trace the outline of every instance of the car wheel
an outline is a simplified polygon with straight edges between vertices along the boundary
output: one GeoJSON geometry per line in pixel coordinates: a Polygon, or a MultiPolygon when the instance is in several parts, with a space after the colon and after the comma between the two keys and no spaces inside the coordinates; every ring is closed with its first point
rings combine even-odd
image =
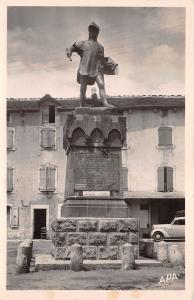
{"type": "Polygon", "coordinates": [[[159,232],[155,232],[152,237],[153,237],[154,241],[159,242],[163,240],[164,239],[164,235],[160,232],[158,231],[159,232]]]}

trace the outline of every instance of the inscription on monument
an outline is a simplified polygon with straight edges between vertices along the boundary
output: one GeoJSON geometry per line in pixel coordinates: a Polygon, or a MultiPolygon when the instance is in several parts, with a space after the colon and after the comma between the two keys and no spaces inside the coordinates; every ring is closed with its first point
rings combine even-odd
{"type": "Polygon", "coordinates": [[[119,156],[115,154],[110,154],[106,157],[100,153],[75,153],[75,162],[74,175],[75,183],[74,190],[91,191],[119,191],[119,156]]]}

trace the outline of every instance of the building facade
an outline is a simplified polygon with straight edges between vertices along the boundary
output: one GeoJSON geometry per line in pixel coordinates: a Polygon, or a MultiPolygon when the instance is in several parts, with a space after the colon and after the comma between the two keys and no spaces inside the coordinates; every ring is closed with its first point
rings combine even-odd
{"type": "MultiPolygon", "coordinates": [[[[68,114],[74,111],[75,107],[79,106],[79,99],[55,99],[48,95],[37,99],[7,99],[7,233],[8,239],[41,238],[42,229],[46,228],[49,233],[51,222],[61,215],[61,207],[64,201],[66,176],[67,155],[63,143],[63,128],[68,114]]],[[[123,96],[121,97],[110,97],[109,102],[117,107],[117,114],[126,117],[126,140],[121,150],[122,166],[124,174],[122,182],[122,194],[128,206],[128,216],[137,218],[140,222],[140,233],[142,237],[148,237],[153,224],[170,222],[178,210],[183,210],[185,205],[184,196],[184,131],[185,125],[184,96],[123,96]]],[[[88,99],[88,105],[92,105],[93,99],[88,99]]]]}

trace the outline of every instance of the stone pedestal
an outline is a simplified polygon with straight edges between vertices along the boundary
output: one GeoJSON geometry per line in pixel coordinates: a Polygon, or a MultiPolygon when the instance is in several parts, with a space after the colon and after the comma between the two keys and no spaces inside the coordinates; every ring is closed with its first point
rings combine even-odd
{"type": "Polygon", "coordinates": [[[133,246],[136,258],[138,258],[139,252],[139,225],[136,219],[129,218],[128,207],[124,200],[123,195],[124,190],[128,190],[126,183],[128,182],[126,168],[122,167],[121,152],[121,148],[125,145],[126,135],[126,118],[122,116],[117,115],[117,111],[104,108],[76,108],[74,113],[68,115],[64,129],[64,146],[67,156],[65,199],[61,211],[62,218],[53,222],[52,227],[52,254],[55,259],[69,259],[70,247],[76,243],[80,244],[83,248],[83,259],[112,260],[120,260],[123,256],[122,245],[130,242],[133,246]]]}
{"type": "Polygon", "coordinates": [[[121,156],[121,148],[124,146],[126,138],[126,118],[117,114],[116,110],[112,110],[103,107],[95,108],[88,107],[84,108],[80,107],[75,109],[74,113],[68,115],[64,129],[64,148],[66,149],[67,157],[65,200],[62,209],[62,217],[128,217],[127,205],[123,198],[123,191],[127,190],[126,181],[127,176],[126,169],[122,167],[121,156]],[[91,195],[86,194],[91,192],[91,195]]]}
{"type": "Polygon", "coordinates": [[[101,197],[89,196],[86,197],[82,196],[69,196],[66,200],[62,207],[61,212],[62,216],[65,217],[86,217],[117,218],[127,218],[128,216],[128,207],[124,200],[123,201],[121,197],[101,197]]]}
{"type": "Polygon", "coordinates": [[[76,243],[77,243],[83,247],[83,259],[105,260],[107,259],[114,260],[119,260],[123,259],[123,251],[122,246],[130,241],[133,235],[133,245],[135,253],[136,260],[139,257],[137,252],[139,241],[139,224],[136,218],[104,218],[63,218],[55,220],[51,225],[52,233],[52,254],[55,259],[70,259],[71,255],[71,246],[76,243]]]}

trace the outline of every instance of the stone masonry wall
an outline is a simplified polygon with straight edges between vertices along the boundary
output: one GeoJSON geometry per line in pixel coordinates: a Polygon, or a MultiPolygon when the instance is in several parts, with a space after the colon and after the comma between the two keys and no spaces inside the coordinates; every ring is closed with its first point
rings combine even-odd
{"type": "Polygon", "coordinates": [[[105,218],[61,218],[54,221],[51,226],[52,230],[52,241],[51,252],[55,259],[70,259],[70,248],[74,243],[78,243],[82,245],[84,250],[84,259],[102,259],[113,260],[122,259],[122,245],[128,242],[134,245],[136,256],[137,259],[139,255],[139,222],[134,218],[113,218],[109,219],[105,218]]]}

